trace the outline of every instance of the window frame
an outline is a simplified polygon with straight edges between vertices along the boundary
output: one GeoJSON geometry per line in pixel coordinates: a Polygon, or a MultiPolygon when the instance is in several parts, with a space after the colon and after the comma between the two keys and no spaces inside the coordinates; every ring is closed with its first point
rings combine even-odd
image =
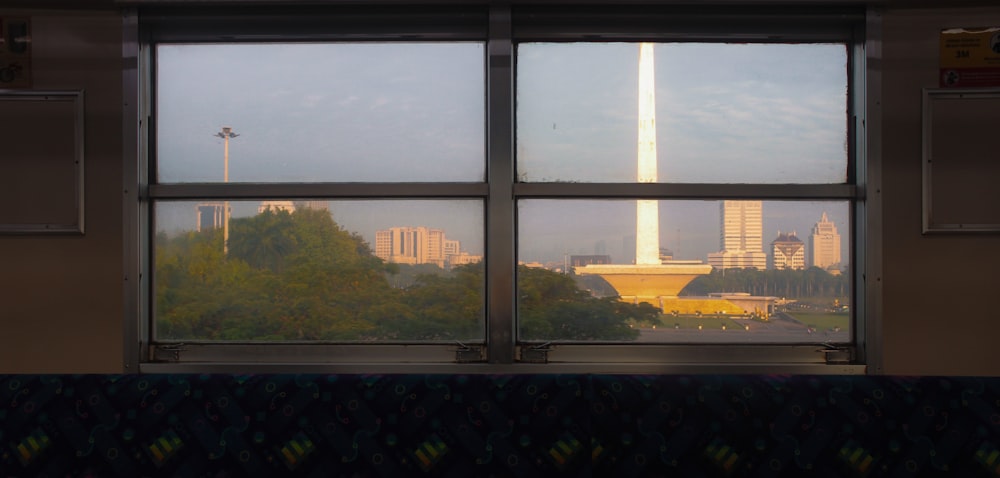
{"type": "Polygon", "coordinates": [[[880,369],[876,320],[880,305],[879,154],[877,124],[880,78],[866,66],[881,55],[877,42],[881,22],[876,11],[851,8],[628,7],[594,6],[585,8],[512,6],[433,7],[393,6],[284,9],[241,7],[238,14],[223,8],[148,8],[127,10],[124,15],[125,159],[125,251],[126,371],[161,372],[336,371],[476,373],[548,373],[582,371],[612,373],[713,372],[762,373],[863,373],[880,369]],[[849,201],[851,210],[852,343],[846,347],[817,344],[757,345],[717,344],[559,343],[518,341],[516,331],[516,212],[519,199],[575,199],[788,199],[849,201]],[[486,335],[482,344],[250,343],[184,343],[152,340],[152,243],[155,233],[151,204],[159,200],[288,199],[474,199],[484,201],[486,335]],[[848,178],[844,184],[550,183],[515,181],[515,92],[516,47],[521,42],[576,42],[626,41],[801,42],[844,42],[848,50],[848,178]],[[251,42],[276,41],[481,41],[485,44],[485,183],[198,183],[158,184],[155,177],[155,44],[162,43],[251,42]]]}

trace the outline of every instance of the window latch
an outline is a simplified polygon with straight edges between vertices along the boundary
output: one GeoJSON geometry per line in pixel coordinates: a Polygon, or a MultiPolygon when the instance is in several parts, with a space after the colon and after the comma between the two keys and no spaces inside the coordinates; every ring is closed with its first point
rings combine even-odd
{"type": "Polygon", "coordinates": [[[178,344],[160,345],[154,346],[152,349],[152,361],[157,362],[180,362],[180,352],[188,349],[187,345],[183,343],[176,343],[178,344]]]}
{"type": "Polygon", "coordinates": [[[479,345],[475,346],[470,346],[460,342],[456,341],[458,348],[456,349],[455,360],[458,363],[465,363],[480,362],[484,361],[484,351],[483,347],[479,345]]]}
{"type": "Polygon", "coordinates": [[[853,358],[853,349],[848,347],[839,347],[827,343],[823,344],[824,348],[817,350],[825,355],[825,360],[826,364],[848,364],[852,362],[853,358]]]}
{"type": "Polygon", "coordinates": [[[525,348],[521,348],[520,361],[530,363],[548,363],[548,352],[552,350],[551,342],[547,342],[542,344],[532,346],[525,348]]]}

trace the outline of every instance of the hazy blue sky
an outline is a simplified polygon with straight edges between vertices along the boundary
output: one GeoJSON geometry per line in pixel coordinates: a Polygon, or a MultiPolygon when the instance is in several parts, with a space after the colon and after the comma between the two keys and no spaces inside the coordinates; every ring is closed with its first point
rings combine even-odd
{"type": "MultiPolygon", "coordinates": [[[[238,182],[316,181],[482,181],[485,173],[484,47],[479,43],[165,45],[158,48],[157,137],[160,182],[222,181],[222,139],[212,136],[226,125],[241,135],[230,143],[230,181],[238,182]]],[[[841,45],[660,44],[655,46],[659,181],[692,182],[843,183],[846,171],[846,49],[841,45]]],[[[594,44],[521,44],[517,60],[517,156],[519,177],[524,180],[632,182],[636,178],[637,45],[624,43],[594,44]]],[[[634,201],[530,201],[520,206],[522,260],[558,260],[565,253],[592,254],[601,247],[621,261],[623,239],[634,234],[634,201]]],[[[483,252],[482,205],[477,200],[450,203],[351,201],[332,206],[335,219],[373,242],[375,230],[393,226],[440,227],[472,253],[483,252]]],[[[719,204],[713,201],[660,202],[661,244],[679,252],[678,258],[701,259],[719,248],[719,204]]],[[[847,203],[764,202],[765,244],[781,231],[796,230],[805,242],[812,226],[825,210],[841,231],[846,255],[849,235],[847,203]]],[[[157,213],[164,229],[192,228],[195,221],[193,204],[164,204],[157,213]]],[[[256,213],[256,202],[233,205],[236,216],[256,213]]]]}
{"type": "MultiPolygon", "coordinates": [[[[846,50],[843,45],[821,44],[802,45],[673,43],[655,45],[656,110],[659,182],[712,183],[843,183],[846,177],[846,50]]],[[[525,44],[518,49],[517,100],[517,154],[520,173],[526,180],[628,182],[636,180],[638,75],[638,48],[635,44],[601,43],[525,44]]]]}

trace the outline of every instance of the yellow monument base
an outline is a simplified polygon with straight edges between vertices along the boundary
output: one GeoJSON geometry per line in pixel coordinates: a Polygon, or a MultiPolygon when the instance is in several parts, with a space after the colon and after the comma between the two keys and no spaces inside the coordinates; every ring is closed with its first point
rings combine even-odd
{"type": "Polygon", "coordinates": [[[710,273],[713,267],[698,261],[673,261],[662,264],[640,265],[592,264],[574,269],[576,274],[585,275],[598,275],[608,282],[618,293],[623,301],[634,302],[644,302],[659,307],[663,307],[662,301],[666,298],[676,298],[681,290],[696,277],[710,273]]]}
{"type": "Polygon", "coordinates": [[[662,311],[667,314],[675,312],[680,315],[713,314],[738,315],[743,315],[752,311],[748,311],[740,307],[736,304],[726,299],[711,297],[683,297],[679,298],[662,298],[662,311]]]}

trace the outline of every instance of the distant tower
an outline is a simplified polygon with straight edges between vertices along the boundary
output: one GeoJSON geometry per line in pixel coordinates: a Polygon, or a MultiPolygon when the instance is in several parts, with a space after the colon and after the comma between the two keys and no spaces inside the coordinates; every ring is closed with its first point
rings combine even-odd
{"type": "Polygon", "coordinates": [[[767,256],[763,249],[763,238],[762,201],[726,200],[722,202],[720,214],[721,229],[720,238],[720,252],[708,254],[708,263],[717,269],[740,268],[755,268],[761,270],[765,269],[767,264],[767,256]]]}
{"type": "MultiPolygon", "coordinates": [[[[657,163],[655,109],[654,56],[653,43],[640,43],[639,57],[638,110],[638,154],[637,181],[641,183],[653,183],[657,181],[657,163]]],[[[637,200],[636,265],[661,265],[659,250],[658,205],[657,200],[637,200]]]]}
{"type": "Polygon", "coordinates": [[[779,231],[778,237],[771,243],[772,249],[772,269],[795,269],[797,270],[805,268],[805,245],[797,236],[795,232],[789,233],[782,233],[779,231]]]}
{"type": "Polygon", "coordinates": [[[220,202],[214,202],[210,203],[200,203],[196,205],[197,225],[197,231],[217,229],[222,227],[225,219],[224,211],[225,209],[225,204],[220,202]]]}
{"type": "Polygon", "coordinates": [[[607,244],[605,240],[600,240],[595,243],[594,250],[594,255],[607,255],[607,244]]]}
{"type": "Polygon", "coordinates": [[[841,238],[834,223],[828,219],[826,212],[824,212],[819,222],[815,224],[809,240],[811,255],[810,265],[816,267],[826,269],[832,266],[838,266],[841,262],[841,238]]]}

